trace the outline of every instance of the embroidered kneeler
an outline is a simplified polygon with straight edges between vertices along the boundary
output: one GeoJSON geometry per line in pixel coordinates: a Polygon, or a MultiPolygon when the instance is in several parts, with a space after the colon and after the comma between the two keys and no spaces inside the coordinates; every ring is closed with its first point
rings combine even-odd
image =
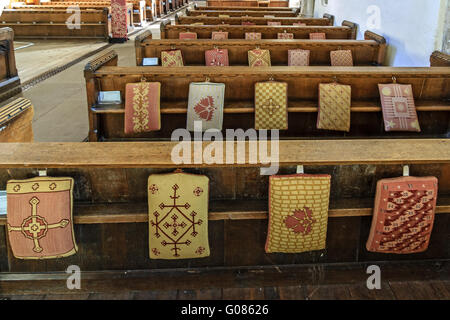
{"type": "Polygon", "coordinates": [[[270,50],[261,49],[257,48],[258,49],[250,50],[248,52],[248,56],[249,66],[252,67],[258,67],[262,66],[263,67],[267,67],[271,66],[270,50]]]}
{"type": "Polygon", "coordinates": [[[7,233],[12,252],[15,258],[22,259],[46,259],[67,257],[76,253],[78,249],[75,240],[72,211],[73,201],[73,190],[74,180],[69,178],[38,177],[24,180],[11,180],[7,182],[7,233]]]}
{"type": "Polygon", "coordinates": [[[227,49],[223,49],[215,48],[216,49],[206,50],[205,53],[205,62],[206,66],[229,66],[228,51],[227,49]]]}
{"type": "Polygon", "coordinates": [[[287,82],[282,82],[269,81],[265,82],[259,82],[255,84],[255,129],[273,129],[286,130],[288,126],[287,97],[287,82]]]}
{"type": "Polygon", "coordinates": [[[212,34],[211,39],[214,40],[223,40],[228,39],[229,32],[228,34],[228,32],[217,31],[213,31],[212,34]]]}
{"type": "Polygon", "coordinates": [[[261,40],[261,33],[257,32],[246,32],[245,35],[245,40],[261,40]]]}
{"type": "Polygon", "coordinates": [[[149,176],[148,181],[149,230],[149,253],[151,259],[186,259],[206,257],[210,255],[208,236],[208,208],[209,178],[203,175],[199,175],[175,172],[166,174],[153,174],[149,176]]]}
{"type": "Polygon", "coordinates": [[[160,114],[160,82],[141,82],[139,83],[130,83],[126,84],[125,105],[125,121],[124,130],[126,134],[148,132],[158,130],[161,128],[160,114]]]}
{"type": "Polygon", "coordinates": [[[222,130],[225,87],[224,83],[201,82],[199,83],[190,83],[189,88],[187,120],[187,129],[190,131],[194,131],[194,121],[201,121],[202,125],[202,131],[209,129],[215,129],[222,130]]]}
{"type": "Polygon", "coordinates": [[[367,251],[387,253],[405,254],[422,252],[427,250],[429,243],[434,221],[438,189],[438,180],[434,177],[401,177],[397,178],[383,179],[378,181],[372,223],[369,237],[366,244],[367,251]]]}
{"type": "Polygon", "coordinates": [[[173,49],[175,50],[167,50],[161,51],[161,63],[163,67],[180,67],[184,66],[183,56],[181,50],[177,49],[173,49]]]}
{"type": "Polygon", "coordinates": [[[328,84],[319,84],[319,103],[317,123],[317,128],[320,129],[343,131],[350,132],[351,102],[351,86],[334,83],[330,83],[328,84]]]}
{"type": "Polygon", "coordinates": [[[383,117],[386,131],[410,131],[419,132],[421,131],[416,111],[413,94],[412,87],[411,85],[402,85],[394,83],[390,84],[378,84],[381,100],[383,117]]]}
{"type": "Polygon", "coordinates": [[[293,174],[295,175],[277,176],[271,176],[269,179],[269,218],[268,231],[265,249],[267,253],[279,252],[280,253],[297,253],[325,249],[326,245],[326,239],[331,176],[325,175],[293,174]]]}

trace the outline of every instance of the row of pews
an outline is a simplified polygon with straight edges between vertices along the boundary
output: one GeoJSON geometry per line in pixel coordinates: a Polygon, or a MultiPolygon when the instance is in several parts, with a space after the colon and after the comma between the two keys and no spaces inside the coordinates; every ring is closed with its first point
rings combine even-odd
{"type": "MultiPolygon", "coordinates": [[[[112,33],[111,22],[111,2],[107,0],[97,0],[93,1],[85,0],[78,1],[68,0],[55,1],[38,4],[12,4],[11,8],[4,9],[0,18],[0,23],[4,27],[9,27],[13,29],[15,34],[15,38],[20,39],[42,38],[49,39],[64,39],[68,38],[81,39],[95,39],[108,40],[112,33]],[[72,25],[77,22],[73,16],[76,11],[75,7],[80,9],[80,17],[79,26],[72,25]]],[[[127,27],[128,33],[132,32],[135,27],[141,27],[154,20],[181,8],[187,5],[188,0],[126,0],[127,12],[127,27]]]]}
{"type": "MultiPolygon", "coordinates": [[[[327,24],[301,26],[233,25],[161,24],[161,39],[153,39],[151,33],[143,32],[135,41],[136,67],[118,66],[118,55],[112,50],[91,60],[85,67],[86,97],[89,116],[89,143],[11,143],[4,146],[0,155],[0,190],[10,178],[20,179],[38,175],[38,169],[47,168],[48,176],[70,176],[75,179],[74,200],[75,235],[80,252],[70,257],[56,260],[32,261],[14,259],[5,239],[7,235],[6,227],[0,228],[0,280],[7,293],[19,290],[25,293],[35,291],[16,275],[20,272],[30,274],[29,279],[42,280],[41,290],[65,293],[65,288],[54,286],[60,279],[58,273],[69,265],[78,265],[90,280],[83,283],[82,291],[99,290],[176,289],[182,281],[184,287],[262,286],[272,284],[306,284],[324,281],[367,281],[366,266],[375,263],[383,267],[383,280],[399,280],[414,276],[432,279],[448,271],[448,240],[450,221],[450,57],[437,51],[430,56],[431,67],[403,68],[383,66],[387,42],[381,36],[367,30],[364,40],[356,40],[356,25],[348,21],[342,26],[334,26],[326,16],[327,24]],[[206,80],[226,84],[223,129],[252,128],[254,124],[254,83],[272,80],[288,82],[288,129],[280,131],[279,156],[279,174],[293,174],[301,164],[306,173],[332,175],[326,250],[294,254],[267,254],[264,250],[268,220],[267,190],[269,178],[260,174],[260,168],[268,165],[261,161],[251,162],[249,142],[245,142],[246,160],[223,164],[196,163],[193,151],[189,163],[175,165],[170,155],[176,143],[170,140],[173,130],[185,127],[190,82],[201,82],[206,80]],[[148,258],[148,234],[147,179],[149,174],[171,172],[176,168],[183,168],[184,172],[207,175],[210,180],[209,223],[210,256],[202,259],[162,260],[148,258]],[[370,252],[364,247],[370,230],[376,184],[379,179],[402,175],[403,165],[409,165],[410,174],[416,176],[436,176],[439,180],[439,194],[433,232],[428,250],[418,254],[403,256],[370,252]],[[124,102],[126,84],[142,81],[161,82],[160,108],[161,130],[138,134],[124,134],[124,105],[106,106],[99,104],[98,97],[100,91],[119,91],[124,102]],[[390,83],[394,79],[399,83],[411,83],[422,133],[394,133],[384,131],[377,83],[390,83]],[[316,129],[318,85],[334,81],[352,86],[351,131],[344,133],[316,129]],[[186,62],[184,67],[141,66],[144,58],[160,57],[162,50],[180,49],[186,62]],[[229,67],[205,67],[204,51],[213,47],[227,48],[231,62],[229,67]],[[246,52],[255,47],[270,49],[272,67],[248,67],[245,62],[246,52]],[[286,67],[286,52],[294,47],[311,50],[311,65],[304,67],[286,67]],[[329,52],[338,48],[352,50],[355,67],[329,67],[329,52]],[[275,35],[285,28],[296,35],[294,40],[278,40],[275,35]],[[244,40],[243,33],[256,30],[262,33],[262,40],[244,40]],[[229,31],[228,40],[211,40],[211,32],[229,31]],[[309,40],[307,34],[319,31],[326,33],[326,40],[309,40]],[[197,39],[179,40],[179,32],[197,32],[197,39]],[[114,283],[101,280],[115,278],[114,283]],[[32,274],[44,272],[38,278],[32,274]]],[[[6,225],[6,219],[0,217],[0,225],[6,225]]],[[[194,149],[194,143],[188,142],[189,149],[194,149]]]]}

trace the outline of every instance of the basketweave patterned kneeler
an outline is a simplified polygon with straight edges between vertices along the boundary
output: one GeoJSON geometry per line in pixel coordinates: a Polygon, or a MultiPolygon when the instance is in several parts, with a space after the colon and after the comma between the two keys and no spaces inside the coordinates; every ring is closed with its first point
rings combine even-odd
{"type": "Polygon", "coordinates": [[[395,83],[390,84],[379,84],[379,89],[382,107],[383,117],[386,131],[410,131],[419,132],[421,131],[415,107],[413,93],[411,85],[402,85],[395,83]]]}
{"type": "Polygon", "coordinates": [[[366,246],[368,251],[403,254],[416,253],[425,251],[428,247],[433,226],[434,220],[438,189],[438,181],[436,177],[401,177],[397,178],[378,180],[371,230],[366,246]]]}
{"type": "Polygon", "coordinates": [[[296,175],[276,176],[269,177],[269,216],[268,233],[265,248],[267,253],[279,252],[280,253],[297,253],[325,249],[326,245],[326,239],[331,176],[324,175],[294,174],[296,175]]]}
{"type": "Polygon", "coordinates": [[[7,184],[7,228],[9,241],[14,257],[21,259],[46,259],[66,257],[75,254],[78,249],[75,241],[72,212],[73,200],[72,194],[74,182],[73,178],[38,177],[24,180],[10,180],[7,184]]]}
{"type": "Polygon", "coordinates": [[[153,174],[149,176],[148,181],[149,230],[149,251],[151,259],[182,259],[206,257],[210,255],[208,236],[208,208],[209,178],[203,175],[198,175],[174,172],[166,174],[153,174]]]}
{"type": "Polygon", "coordinates": [[[187,120],[187,129],[190,131],[194,131],[194,121],[202,121],[202,131],[210,129],[215,129],[222,130],[225,89],[225,83],[200,82],[195,83],[190,83],[189,88],[187,120]]]}
{"type": "Polygon", "coordinates": [[[334,83],[330,83],[328,84],[319,84],[319,104],[317,122],[317,128],[320,129],[343,131],[350,132],[351,100],[351,86],[334,83]]]}
{"type": "Polygon", "coordinates": [[[158,130],[161,128],[160,114],[160,88],[161,86],[159,82],[142,82],[138,83],[130,83],[126,84],[125,105],[125,119],[124,130],[126,134],[148,132],[158,130]]]}
{"type": "Polygon", "coordinates": [[[257,48],[258,49],[250,50],[248,52],[248,59],[249,65],[250,67],[271,66],[270,50],[261,49],[257,48]]]}
{"type": "Polygon", "coordinates": [[[255,84],[255,129],[275,129],[284,130],[288,129],[287,95],[287,82],[282,82],[269,81],[265,82],[259,82],[255,84]]]}

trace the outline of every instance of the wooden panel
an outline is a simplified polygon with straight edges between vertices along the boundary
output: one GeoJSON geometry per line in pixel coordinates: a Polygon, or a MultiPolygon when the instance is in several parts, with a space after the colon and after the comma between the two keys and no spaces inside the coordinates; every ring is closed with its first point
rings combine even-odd
{"type": "Polygon", "coordinates": [[[198,65],[205,66],[205,54],[200,54],[215,47],[228,50],[229,66],[248,66],[248,56],[247,52],[257,47],[269,50],[271,58],[271,66],[288,66],[288,50],[301,49],[306,50],[310,50],[310,66],[318,65],[327,66],[331,65],[330,56],[330,51],[337,50],[351,50],[355,66],[365,66],[381,64],[384,62],[384,56],[379,62],[378,58],[380,50],[384,50],[384,46],[372,40],[360,41],[362,40],[332,40],[328,41],[298,40],[287,41],[283,40],[262,40],[256,41],[232,39],[219,41],[202,39],[185,41],[172,39],[155,40],[151,39],[143,42],[135,48],[143,53],[136,65],[142,65],[142,58],[151,57],[161,57],[161,52],[174,48],[182,50],[185,66],[193,66],[198,65]]]}
{"type": "MultiPolygon", "coordinates": [[[[0,155],[0,168],[18,168],[22,167],[73,168],[97,167],[114,168],[118,167],[127,168],[160,168],[164,167],[169,168],[180,166],[171,161],[171,151],[177,142],[149,142],[145,143],[133,142],[118,142],[114,143],[35,143],[31,144],[23,143],[11,143],[3,146],[3,151],[0,155]]],[[[373,139],[371,140],[359,140],[279,141],[279,151],[280,165],[295,165],[299,164],[310,165],[318,165],[333,164],[337,165],[352,164],[409,164],[432,163],[450,163],[450,141],[443,139],[429,139],[425,140],[415,139],[404,140],[400,139],[385,140],[373,139]],[[412,153],[411,150],[421,150],[421,153],[412,153]],[[387,154],[385,150],[393,150],[387,154]]],[[[238,166],[259,167],[260,163],[248,163],[248,142],[246,142],[246,164],[229,163],[219,164],[211,166],[229,167],[238,166]]],[[[207,164],[195,164],[192,155],[190,164],[183,164],[183,167],[203,167],[207,164]]],[[[205,146],[209,142],[204,142],[205,146]]],[[[237,142],[234,143],[236,149],[237,142]]],[[[226,149],[223,154],[226,155],[226,149]]]]}
{"type": "Polygon", "coordinates": [[[161,39],[179,39],[179,32],[196,32],[199,39],[211,39],[211,35],[213,31],[223,31],[229,33],[229,39],[245,39],[245,32],[257,32],[261,33],[262,39],[276,39],[278,33],[283,32],[293,33],[295,39],[309,39],[309,34],[312,33],[321,32],[325,33],[327,39],[356,39],[353,35],[353,29],[346,27],[318,26],[277,26],[257,25],[253,26],[231,25],[216,25],[212,26],[204,25],[161,25],[161,39]]]}
{"type": "Polygon", "coordinates": [[[207,5],[209,6],[197,6],[195,3],[194,6],[195,10],[200,10],[198,11],[205,10],[209,11],[212,10],[220,10],[218,11],[225,10],[236,10],[241,11],[245,10],[258,11],[290,11],[294,9],[287,7],[249,7],[241,6],[237,7],[229,6],[213,6],[207,5]]]}
{"type": "Polygon", "coordinates": [[[199,16],[179,16],[175,19],[176,25],[189,25],[194,23],[198,23],[202,22],[206,25],[219,25],[223,24],[236,25],[242,25],[242,22],[251,22],[257,25],[268,25],[268,22],[281,22],[282,25],[291,26],[295,23],[304,23],[309,26],[330,26],[330,20],[325,18],[309,18],[287,17],[276,17],[272,18],[256,17],[234,17],[224,18],[209,16],[205,17],[199,16]]]}
{"type": "Polygon", "coordinates": [[[296,17],[297,13],[293,11],[253,11],[247,10],[243,11],[231,10],[220,10],[222,11],[214,10],[205,10],[197,11],[187,10],[186,13],[189,16],[202,16],[215,17],[219,17],[219,15],[227,15],[231,17],[243,17],[247,16],[252,17],[264,17],[269,15],[276,17],[296,17]]]}
{"type": "Polygon", "coordinates": [[[0,272],[7,272],[9,271],[8,258],[8,254],[6,238],[6,226],[0,226],[0,272]]]}

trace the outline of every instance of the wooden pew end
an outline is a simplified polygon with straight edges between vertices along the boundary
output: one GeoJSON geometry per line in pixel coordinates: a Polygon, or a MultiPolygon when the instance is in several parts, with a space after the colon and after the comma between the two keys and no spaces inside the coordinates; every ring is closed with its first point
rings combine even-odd
{"type": "Polygon", "coordinates": [[[435,51],[431,54],[430,59],[430,66],[433,67],[450,67],[450,55],[439,51],[435,51]]]}
{"type": "Polygon", "coordinates": [[[356,40],[357,36],[358,25],[356,23],[348,21],[349,20],[345,20],[342,22],[342,26],[346,26],[352,29],[352,37],[350,39],[356,40]]]}
{"type": "Polygon", "coordinates": [[[327,13],[324,13],[323,16],[323,18],[326,18],[330,20],[330,26],[334,26],[335,18],[335,16],[327,13]]]}

